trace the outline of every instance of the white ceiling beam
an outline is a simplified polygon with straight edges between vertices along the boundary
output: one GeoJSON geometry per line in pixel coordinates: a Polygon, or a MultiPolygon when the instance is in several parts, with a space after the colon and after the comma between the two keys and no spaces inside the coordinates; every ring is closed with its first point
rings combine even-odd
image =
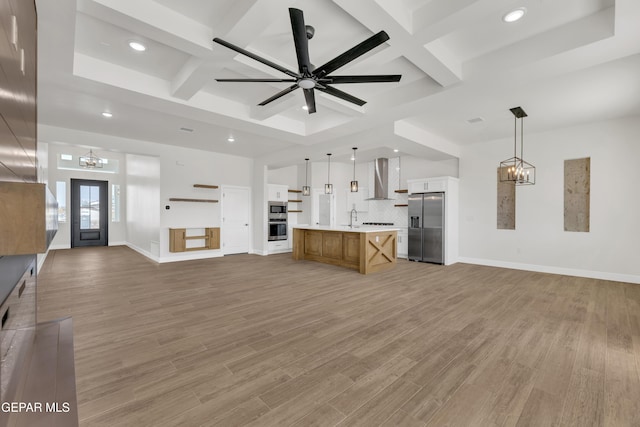
{"type": "MultiPolygon", "coordinates": [[[[225,16],[218,16],[214,25],[215,37],[220,37],[239,47],[245,48],[258,35],[264,32],[275,16],[281,12],[280,8],[275,8],[268,1],[252,0],[239,0],[234,3],[230,11],[225,16]]],[[[205,86],[222,69],[224,64],[221,58],[228,58],[231,54],[236,59],[252,67],[265,71],[266,67],[275,77],[274,70],[240,54],[234,53],[225,47],[214,44],[211,37],[210,42],[213,46],[213,51],[217,58],[213,58],[209,55],[205,58],[194,58],[190,61],[177,73],[172,82],[172,91],[174,96],[184,99],[189,99],[205,86]]],[[[294,3],[288,0],[282,3],[294,3]]],[[[278,72],[278,77],[283,74],[278,72]]],[[[259,55],[263,54],[253,51],[259,55]]]]}
{"type": "Polygon", "coordinates": [[[409,123],[403,120],[394,121],[394,132],[397,136],[417,143],[423,146],[442,153],[448,156],[459,158],[461,153],[460,146],[448,140],[409,123]]]}
{"type": "Polygon", "coordinates": [[[332,0],[340,7],[375,33],[383,29],[389,34],[390,38],[388,42],[392,48],[396,49],[407,59],[441,85],[445,87],[461,82],[461,76],[449,67],[424,47],[422,43],[416,41],[410,32],[395,19],[390,12],[386,10],[384,6],[372,0],[332,0]]]}

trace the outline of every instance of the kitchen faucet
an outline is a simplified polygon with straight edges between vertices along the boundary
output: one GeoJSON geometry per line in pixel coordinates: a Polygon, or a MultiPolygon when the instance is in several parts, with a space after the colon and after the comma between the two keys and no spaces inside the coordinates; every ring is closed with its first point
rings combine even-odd
{"type": "Polygon", "coordinates": [[[354,216],[355,214],[355,221],[357,221],[357,212],[355,208],[353,208],[350,212],[350,216],[349,227],[353,227],[354,216]]]}

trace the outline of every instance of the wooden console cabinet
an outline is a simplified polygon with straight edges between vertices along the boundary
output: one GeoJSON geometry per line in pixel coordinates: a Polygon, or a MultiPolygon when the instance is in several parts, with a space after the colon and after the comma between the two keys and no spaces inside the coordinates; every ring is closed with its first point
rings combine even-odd
{"type": "Polygon", "coordinates": [[[187,234],[187,228],[169,228],[170,238],[170,243],[169,248],[170,252],[179,252],[205,250],[220,249],[220,227],[204,228],[204,235],[195,235],[187,234]],[[187,240],[199,240],[204,241],[205,245],[194,247],[187,247],[187,240]]]}

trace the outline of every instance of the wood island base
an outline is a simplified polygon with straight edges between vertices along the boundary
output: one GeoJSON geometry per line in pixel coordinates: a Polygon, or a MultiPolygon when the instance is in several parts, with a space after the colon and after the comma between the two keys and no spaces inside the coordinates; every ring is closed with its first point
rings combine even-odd
{"type": "Polygon", "coordinates": [[[397,253],[397,230],[358,231],[360,229],[346,230],[318,229],[293,228],[293,250],[292,255],[294,260],[310,260],[349,268],[357,270],[362,274],[366,274],[393,269],[396,265],[397,253]]]}

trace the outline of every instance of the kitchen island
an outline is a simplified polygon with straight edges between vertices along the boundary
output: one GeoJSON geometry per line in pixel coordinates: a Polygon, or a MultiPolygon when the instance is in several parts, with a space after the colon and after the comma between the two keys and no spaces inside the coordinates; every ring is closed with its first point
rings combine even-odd
{"type": "Polygon", "coordinates": [[[354,269],[363,274],[367,274],[391,269],[396,266],[397,250],[397,229],[372,226],[338,226],[334,227],[326,226],[293,226],[293,260],[310,260],[354,269]]]}

